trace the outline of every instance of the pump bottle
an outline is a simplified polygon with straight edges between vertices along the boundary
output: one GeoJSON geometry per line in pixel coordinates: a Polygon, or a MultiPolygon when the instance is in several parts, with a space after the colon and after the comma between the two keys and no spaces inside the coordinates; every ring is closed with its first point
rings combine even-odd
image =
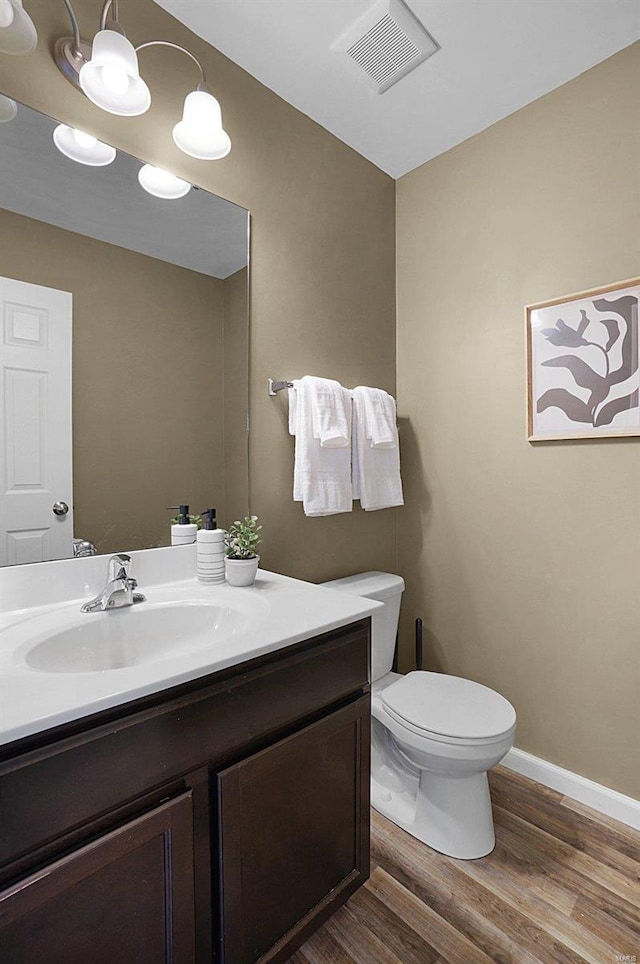
{"type": "Polygon", "coordinates": [[[196,535],[198,531],[197,524],[189,522],[189,505],[181,504],[182,505],[167,508],[170,510],[177,510],[179,514],[178,522],[171,525],[171,546],[193,544],[196,540],[196,535]]]}
{"type": "Polygon", "coordinates": [[[225,531],[217,528],[215,508],[202,510],[201,515],[204,521],[203,527],[197,531],[197,577],[200,582],[209,584],[225,582],[225,531]]]}

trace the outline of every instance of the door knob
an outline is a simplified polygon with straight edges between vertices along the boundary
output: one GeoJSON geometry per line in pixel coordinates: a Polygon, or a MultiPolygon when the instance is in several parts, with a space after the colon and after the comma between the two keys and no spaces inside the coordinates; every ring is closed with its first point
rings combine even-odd
{"type": "Polygon", "coordinates": [[[67,503],[63,501],[57,501],[52,505],[52,510],[55,515],[59,517],[66,516],[69,511],[69,507],[67,503]]]}

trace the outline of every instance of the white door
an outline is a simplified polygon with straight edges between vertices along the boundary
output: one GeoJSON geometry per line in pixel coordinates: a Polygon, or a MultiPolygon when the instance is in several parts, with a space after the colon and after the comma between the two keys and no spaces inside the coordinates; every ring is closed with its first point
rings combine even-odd
{"type": "Polygon", "coordinates": [[[0,277],[0,313],[2,325],[0,363],[0,566],[72,557],[73,532],[72,485],[71,359],[72,293],[0,277]]]}

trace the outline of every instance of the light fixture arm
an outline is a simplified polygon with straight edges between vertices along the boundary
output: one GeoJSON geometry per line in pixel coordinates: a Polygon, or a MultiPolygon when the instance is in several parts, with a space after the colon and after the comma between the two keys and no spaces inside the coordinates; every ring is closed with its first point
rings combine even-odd
{"type": "Polygon", "coordinates": [[[75,13],[69,0],[63,0],[64,3],[67,10],[71,25],[73,37],[73,46],[75,51],[80,51],[81,38],[78,21],[76,17],[75,13]]]}
{"type": "Polygon", "coordinates": [[[56,42],[54,48],[54,59],[59,69],[70,83],[79,89],[79,73],[84,64],[91,58],[92,45],[81,38],[78,22],[70,0],[63,0],[71,24],[72,36],[59,38],[56,42]]]}
{"type": "MultiPolygon", "coordinates": [[[[207,90],[205,73],[202,64],[196,56],[188,49],[176,43],[162,40],[150,40],[135,47],[136,53],[140,52],[143,49],[154,46],[163,46],[172,48],[185,54],[197,65],[200,75],[200,79],[196,88],[198,91],[207,90]]],[[[113,0],[107,0],[108,4],[113,0]]]]}
{"type": "Polygon", "coordinates": [[[109,29],[117,29],[121,32],[121,28],[119,25],[119,19],[118,0],[105,0],[101,13],[100,20],[100,30],[109,29]],[[109,12],[111,9],[111,16],[109,20],[109,12]]]}
{"type": "MultiPolygon", "coordinates": [[[[82,65],[91,58],[91,45],[82,40],[77,19],[70,0],[63,0],[69,17],[72,31],[72,38],[57,41],[55,56],[56,61],[60,69],[75,86],[79,86],[77,75],[82,65]]],[[[196,90],[207,90],[205,73],[201,62],[190,50],[176,43],[162,40],[151,40],[135,47],[136,53],[143,49],[154,46],[163,46],[172,48],[185,54],[194,62],[198,69],[200,77],[196,90]]],[[[100,30],[111,29],[123,33],[122,28],[119,23],[118,0],[105,0],[100,17],[100,30]]]]}
{"type": "MultiPolygon", "coordinates": [[[[111,19],[111,29],[116,24],[116,29],[122,30],[117,24],[118,20],[118,0],[105,0],[100,17],[100,29],[106,29],[109,10],[113,9],[113,15],[111,19]]],[[[80,49],[81,39],[78,21],[72,6],[70,0],[62,0],[65,6],[70,20],[72,31],[74,48],[79,51],[80,49]]]]}

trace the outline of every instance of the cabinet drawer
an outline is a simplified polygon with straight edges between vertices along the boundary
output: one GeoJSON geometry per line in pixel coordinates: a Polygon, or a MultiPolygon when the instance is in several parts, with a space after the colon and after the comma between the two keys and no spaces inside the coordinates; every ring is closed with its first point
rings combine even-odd
{"type": "Polygon", "coordinates": [[[82,847],[0,894],[0,944],[3,961],[24,964],[74,964],[90,961],[95,964],[191,964],[195,961],[194,928],[192,797],[187,793],[82,847]]]}
{"type": "Polygon", "coordinates": [[[195,684],[158,694],[157,703],[135,713],[135,705],[122,706],[121,717],[0,763],[0,880],[13,879],[14,871],[23,872],[22,856],[64,844],[64,835],[75,833],[86,823],[202,767],[237,756],[276,737],[278,732],[338,701],[367,687],[369,658],[369,620],[365,621],[215,674],[195,684]]]}

